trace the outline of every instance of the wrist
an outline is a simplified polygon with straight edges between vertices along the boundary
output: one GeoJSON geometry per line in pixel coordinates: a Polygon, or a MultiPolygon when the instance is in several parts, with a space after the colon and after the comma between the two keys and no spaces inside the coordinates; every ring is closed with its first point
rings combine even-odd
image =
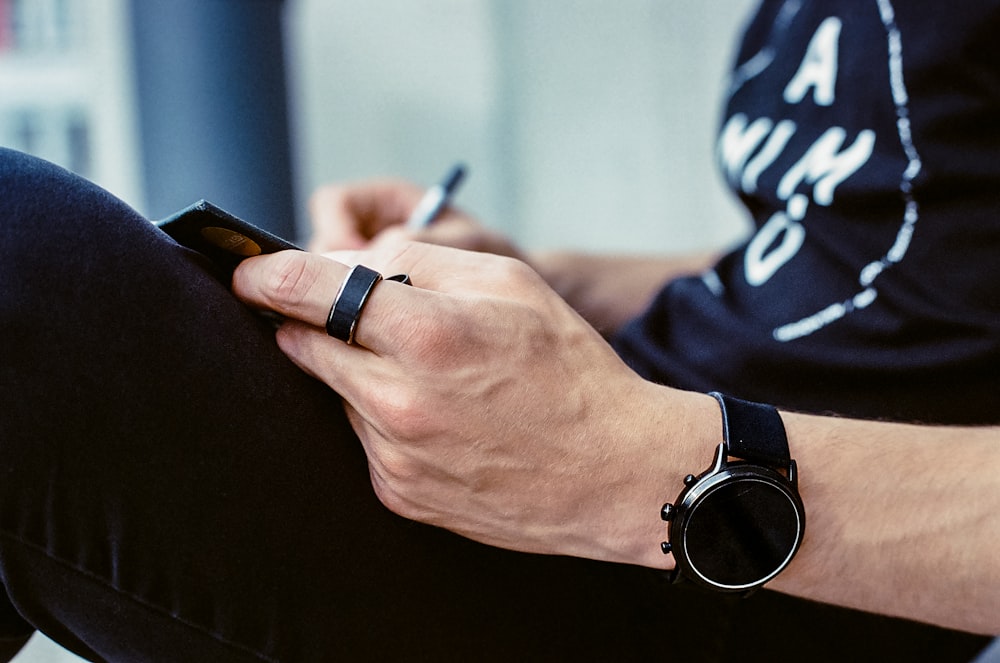
{"type": "Polygon", "coordinates": [[[623,437],[622,442],[629,450],[627,465],[628,481],[624,481],[617,514],[625,525],[620,545],[623,562],[661,569],[673,568],[673,558],[662,554],[660,544],[664,537],[664,524],[659,516],[662,505],[676,496],[672,489],[685,475],[703,470],[721,439],[721,430],[718,405],[714,398],[705,394],[682,391],[646,382],[642,410],[634,420],[642,423],[623,437]]]}

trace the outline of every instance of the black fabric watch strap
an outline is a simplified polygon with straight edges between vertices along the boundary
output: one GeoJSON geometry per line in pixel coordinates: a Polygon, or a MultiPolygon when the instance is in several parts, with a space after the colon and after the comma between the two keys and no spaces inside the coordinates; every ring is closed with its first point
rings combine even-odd
{"type": "Polygon", "coordinates": [[[742,400],[716,392],[709,393],[719,402],[722,412],[724,440],[731,455],[747,460],[764,463],[769,466],[783,469],[788,467],[791,459],[785,429],[779,413],[773,406],[742,400]]]}

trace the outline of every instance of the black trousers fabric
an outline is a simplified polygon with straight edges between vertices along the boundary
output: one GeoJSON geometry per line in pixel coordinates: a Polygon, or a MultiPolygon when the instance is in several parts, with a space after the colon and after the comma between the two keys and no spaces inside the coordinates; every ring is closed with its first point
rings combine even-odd
{"type": "MultiPolygon", "coordinates": [[[[121,661],[545,661],[730,660],[968,660],[984,643],[984,639],[802,602],[765,591],[748,600],[710,595],[682,585],[668,587],[654,571],[567,558],[528,555],[494,549],[395,516],[379,504],[371,489],[364,455],[343,414],[339,396],[295,368],[277,349],[269,326],[240,304],[199,256],[177,245],[133,210],[95,186],[48,163],[0,149],[0,573],[9,601],[0,607],[0,637],[36,628],[86,659],[121,661]]],[[[665,492],[676,487],[677,477],[664,477],[665,492]]]]}

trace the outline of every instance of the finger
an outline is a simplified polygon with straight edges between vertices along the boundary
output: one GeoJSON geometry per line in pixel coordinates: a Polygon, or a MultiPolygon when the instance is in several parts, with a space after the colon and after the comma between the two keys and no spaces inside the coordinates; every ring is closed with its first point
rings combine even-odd
{"type": "MultiPolygon", "coordinates": [[[[380,501],[389,508],[398,503],[398,494],[392,487],[392,482],[387,479],[388,474],[384,469],[383,457],[393,455],[395,446],[387,443],[374,427],[360,415],[358,411],[349,403],[345,401],[344,406],[349,421],[360,441],[368,460],[369,474],[373,489],[380,501]]],[[[397,507],[394,512],[401,514],[397,507]]]]}
{"type": "MultiPolygon", "coordinates": [[[[433,335],[441,322],[452,315],[457,299],[443,295],[480,296],[524,301],[536,296],[544,298],[547,288],[539,276],[522,262],[513,259],[420,243],[407,243],[388,252],[367,251],[362,254],[361,263],[383,274],[408,273],[415,287],[391,281],[381,281],[374,285],[358,318],[354,338],[356,343],[379,354],[395,355],[403,335],[426,333],[433,335]]],[[[233,291],[241,299],[251,305],[323,328],[339,290],[349,271],[347,266],[320,256],[299,251],[288,251],[246,259],[234,272],[233,291]]]]}
{"type": "Polygon", "coordinates": [[[404,225],[390,226],[381,232],[369,243],[368,247],[371,251],[382,254],[399,253],[404,249],[405,244],[413,241],[418,235],[404,225]]]}
{"type": "Polygon", "coordinates": [[[501,245],[502,236],[476,223],[466,216],[459,214],[448,214],[424,229],[413,238],[419,241],[472,251],[489,252],[505,255],[509,254],[510,250],[502,251],[497,250],[501,245]]]}
{"type": "Polygon", "coordinates": [[[319,188],[310,200],[310,210],[318,249],[359,248],[387,227],[403,223],[422,195],[421,190],[410,182],[385,179],[346,185],[331,185],[319,188]]]}
{"type": "Polygon", "coordinates": [[[308,374],[325,383],[340,395],[351,420],[351,424],[368,451],[368,440],[382,435],[373,422],[379,419],[379,412],[372,411],[369,406],[373,400],[373,394],[380,394],[374,401],[377,405],[391,399],[387,394],[397,387],[401,380],[398,374],[399,366],[395,362],[387,361],[372,352],[359,351],[325,335],[322,331],[303,323],[293,321],[285,324],[278,330],[276,337],[279,347],[293,362],[308,374]]]}
{"type": "Polygon", "coordinates": [[[359,225],[345,206],[343,188],[330,185],[320,188],[310,197],[309,207],[313,228],[313,233],[309,246],[310,250],[316,252],[335,250],[362,248],[367,240],[360,232],[359,225]]]}
{"type": "Polygon", "coordinates": [[[302,322],[291,321],[284,324],[276,334],[276,340],[281,350],[303,371],[328,385],[349,403],[356,402],[361,392],[360,387],[371,379],[368,375],[370,369],[365,361],[374,356],[369,352],[359,352],[340,341],[327,336],[324,331],[302,322]]]}
{"type": "MultiPolygon", "coordinates": [[[[233,290],[237,297],[252,306],[277,312],[287,318],[304,322],[324,330],[331,308],[350,269],[345,265],[314,254],[296,251],[288,251],[261,256],[243,261],[234,273],[233,290]]],[[[400,331],[410,328],[425,315],[433,315],[434,302],[430,292],[391,281],[379,281],[373,288],[358,318],[353,342],[382,355],[399,347],[400,331]]],[[[369,252],[367,261],[379,271],[391,267],[391,263],[369,252]]]]}
{"type": "Polygon", "coordinates": [[[276,312],[288,318],[306,322],[314,326],[324,327],[329,307],[349,269],[346,265],[316,255],[303,252],[284,251],[243,261],[234,272],[232,288],[235,295],[251,306],[276,312]]]}

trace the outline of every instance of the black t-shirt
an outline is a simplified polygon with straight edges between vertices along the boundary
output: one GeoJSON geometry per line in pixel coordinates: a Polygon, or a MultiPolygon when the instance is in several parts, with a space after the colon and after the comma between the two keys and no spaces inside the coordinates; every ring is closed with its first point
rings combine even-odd
{"type": "Polygon", "coordinates": [[[733,74],[717,147],[721,169],[755,220],[757,234],[706,274],[670,282],[643,315],[623,328],[615,347],[635,369],[650,379],[692,390],[717,390],[794,409],[926,422],[999,422],[995,392],[1000,385],[1000,45],[1000,1],[943,3],[938,0],[765,1],[746,31],[733,74]]]}

